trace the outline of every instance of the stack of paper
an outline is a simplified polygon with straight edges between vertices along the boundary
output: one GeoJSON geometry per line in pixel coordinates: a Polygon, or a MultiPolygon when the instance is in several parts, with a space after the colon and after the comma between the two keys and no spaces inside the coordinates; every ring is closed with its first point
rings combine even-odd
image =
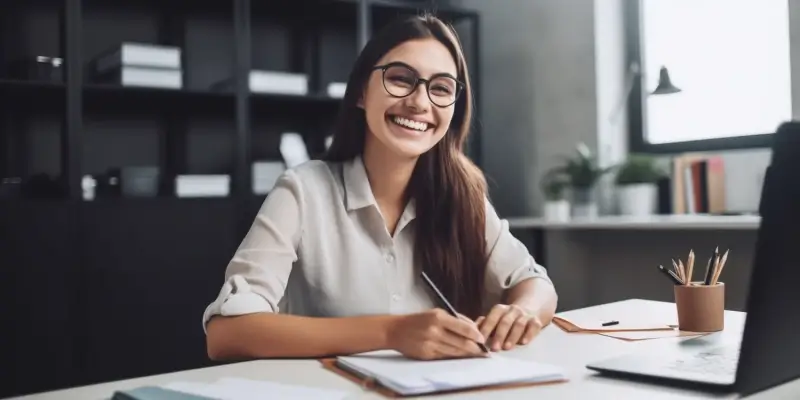
{"type": "Polygon", "coordinates": [[[300,400],[341,400],[348,396],[347,391],[324,389],[278,383],[274,382],[252,380],[237,378],[223,378],[213,383],[183,382],[175,382],[162,386],[163,388],[193,395],[223,400],[251,400],[269,398],[273,399],[300,400]]]}
{"type": "Polygon", "coordinates": [[[409,359],[394,351],[379,351],[337,358],[337,365],[341,368],[352,372],[363,377],[373,378],[385,387],[401,395],[413,395],[500,385],[530,383],[540,383],[566,380],[565,373],[560,367],[528,361],[519,360],[494,354],[490,357],[431,361],[418,361],[409,359]]]}
{"type": "Polygon", "coordinates": [[[581,318],[573,317],[567,318],[557,314],[552,321],[562,329],[568,332],[588,332],[597,333],[602,332],[645,331],[667,331],[674,330],[674,326],[658,320],[644,320],[640,318],[633,318],[616,320],[610,316],[594,315],[590,317],[581,318]]]}
{"type": "Polygon", "coordinates": [[[614,320],[612,315],[596,315],[580,317],[556,315],[552,322],[566,332],[573,333],[591,333],[628,341],[632,341],[680,337],[690,337],[703,335],[701,333],[682,331],[678,329],[677,325],[668,324],[660,319],[656,320],[645,316],[628,314],[626,319],[614,320]]]}

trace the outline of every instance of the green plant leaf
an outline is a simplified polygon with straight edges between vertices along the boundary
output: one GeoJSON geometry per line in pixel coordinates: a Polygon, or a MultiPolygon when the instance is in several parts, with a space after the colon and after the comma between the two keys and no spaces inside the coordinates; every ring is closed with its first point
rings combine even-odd
{"type": "Polygon", "coordinates": [[[653,157],[637,154],[631,154],[628,158],[619,168],[616,177],[616,183],[619,185],[625,185],[645,183],[655,183],[668,174],[660,168],[653,157]]]}

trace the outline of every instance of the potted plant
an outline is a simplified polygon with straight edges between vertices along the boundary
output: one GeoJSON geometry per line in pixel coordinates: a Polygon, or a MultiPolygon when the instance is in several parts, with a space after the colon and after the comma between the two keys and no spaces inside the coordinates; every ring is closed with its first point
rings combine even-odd
{"type": "Polygon", "coordinates": [[[603,175],[610,171],[614,167],[603,168],[598,165],[593,155],[587,146],[583,143],[579,143],[576,149],[576,155],[566,160],[566,164],[562,167],[564,173],[569,179],[569,185],[571,189],[571,197],[572,215],[578,217],[593,217],[597,215],[597,202],[595,196],[595,188],[596,184],[603,175]]]}
{"type": "Polygon", "coordinates": [[[545,199],[544,210],[544,219],[551,221],[565,221],[569,219],[570,213],[570,204],[566,197],[566,190],[569,185],[569,179],[563,172],[563,168],[552,168],[543,178],[541,184],[545,199]]]}
{"type": "Polygon", "coordinates": [[[657,165],[656,160],[652,157],[634,154],[630,156],[620,167],[616,176],[616,183],[621,215],[645,216],[655,214],[658,200],[658,181],[665,176],[665,172],[657,165]]]}

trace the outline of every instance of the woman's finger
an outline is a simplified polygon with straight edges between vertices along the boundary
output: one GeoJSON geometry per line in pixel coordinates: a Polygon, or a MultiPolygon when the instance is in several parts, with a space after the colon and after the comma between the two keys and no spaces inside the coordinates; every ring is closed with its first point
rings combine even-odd
{"type": "Polygon", "coordinates": [[[528,320],[526,330],[521,340],[521,344],[525,345],[529,343],[538,335],[542,327],[540,322],[536,318],[532,318],[528,320]]]}
{"type": "MultiPolygon", "coordinates": [[[[436,347],[435,351],[440,354],[445,358],[463,358],[471,356],[475,354],[466,349],[462,345],[456,344],[451,344],[450,339],[444,339],[436,343],[436,347]]],[[[448,336],[457,337],[457,335],[451,334],[450,333],[444,336],[448,336]]],[[[455,343],[459,343],[456,340],[455,343]]],[[[474,346],[477,348],[477,345],[474,346]]]]}
{"type": "Polygon", "coordinates": [[[512,348],[517,344],[518,344],[528,328],[527,319],[523,317],[519,317],[512,323],[512,327],[508,335],[505,340],[504,349],[508,350],[512,348]]]}
{"type": "Polygon", "coordinates": [[[460,335],[446,331],[442,335],[439,340],[443,343],[457,350],[461,355],[468,356],[477,355],[483,352],[481,350],[478,346],[476,341],[470,339],[460,335]]]}
{"type": "Polygon", "coordinates": [[[495,305],[490,311],[483,321],[480,327],[480,330],[484,338],[491,336],[497,325],[508,307],[503,305],[495,305]]]}
{"type": "Polygon", "coordinates": [[[521,315],[511,309],[500,320],[495,329],[494,338],[492,342],[492,346],[493,350],[498,351],[503,346],[515,320],[521,315]]]}

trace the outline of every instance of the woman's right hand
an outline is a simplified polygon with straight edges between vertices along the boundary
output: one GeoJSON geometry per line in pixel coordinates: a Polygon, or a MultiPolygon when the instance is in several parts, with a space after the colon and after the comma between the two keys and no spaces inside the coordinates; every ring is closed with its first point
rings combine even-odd
{"type": "Polygon", "coordinates": [[[487,356],[476,343],[485,343],[485,339],[475,323],[466,318],[457,318],[438,308],[420,313],[398,316],[389,327],[388,338],[389,346],[409,358],[425,360],[448,358],[457,358],[487,356]]]}

